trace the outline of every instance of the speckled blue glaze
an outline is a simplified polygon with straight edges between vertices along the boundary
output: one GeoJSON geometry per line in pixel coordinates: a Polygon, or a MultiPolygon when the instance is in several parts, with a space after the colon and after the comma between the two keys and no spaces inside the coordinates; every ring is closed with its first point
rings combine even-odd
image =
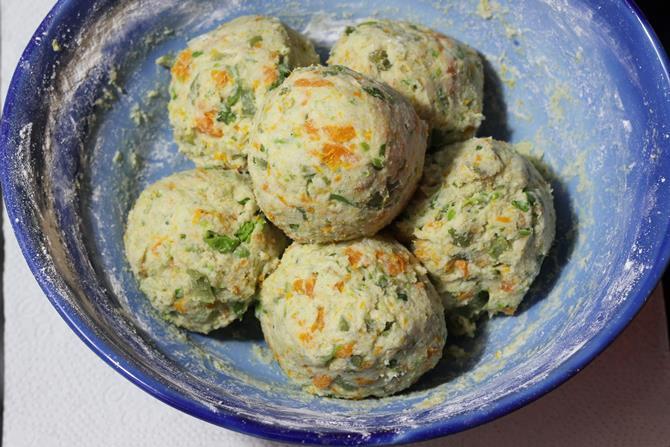
{"type": "Polygon", "coordinates": [[[40,285],[61,316],[91,349],[128,379],[162,401],[202,419],[238,431],[272,439],[315,444],[386,444],[423,440],[467,429],[505,414],[545,394],[578,371],[611,342],[639,310],[667,265],[670,198],[670,86],[666,57],[651,29],[632,3],[582,0],[513,1],[494,4],[492,18],[474,2],[347,2],[305,1],[298,9],[293,2],[173,1],[120,1],[61,0],[39,27],[21,58],[8,93],[0,132],[2,184],[7,210],[23,252],[40,285]],[[557,242],[543,270],[517,316],[487,321],[474,340],[452,340],[441,364],[407,392],[391,398],[353,402],[308,397],[286,380],[275,364],[266,365],[255,353],[264,342],[251,314],[242,323],[208,336],[183,333],[159,320],[137,288],[124,260],[122,238],[126,213],[143,187],[161,177],[192,165],[175,151],[166,115],[168,72],[154,64],[156,57],[181,48],[188,39],[229,18],[248,13],[271,13],[314,38],[324,55],[334,34],[325,32],[370,15],[413,20],[446,32],[476,47],[488,60],[486,123],[480,133],[523,144],[551,173],[558,215],[557,242]],[[128,116],[136,105],[147,113],[150,121],[138,128],[128,116]],[[64,51],[53,51],[51,40],[57,39],[64,51]],[[147,91],[157,89],[158,99],[147,99],[147,91]]]}

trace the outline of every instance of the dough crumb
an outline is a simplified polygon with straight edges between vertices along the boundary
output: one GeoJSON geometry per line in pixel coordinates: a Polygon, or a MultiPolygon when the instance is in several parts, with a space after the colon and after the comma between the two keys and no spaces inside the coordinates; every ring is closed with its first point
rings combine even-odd
{"type": "Polygon", "coordinates": [[[252,351],[257,360],[261,361],[260,362],[268,365],[272,363],[274,359],[271,351],[267,348],[258,344],[253,344],[252,351]]]}
{"type": "Polygon", "coordinates": [[[480,1],[477,7],[477,13],[482,19],[489,20],[493,18],[494,13],[498,11],[499,5],[495,2],[489,2],[489,0],[480,0],[480,1]]]}

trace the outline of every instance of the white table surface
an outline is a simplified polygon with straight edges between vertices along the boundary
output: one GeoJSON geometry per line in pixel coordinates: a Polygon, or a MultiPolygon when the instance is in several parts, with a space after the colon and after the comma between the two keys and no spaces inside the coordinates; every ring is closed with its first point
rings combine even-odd
{"type": "MultiPolygon", "coordinates": [[[[109,368],[80,342],[52,308],[29,272],[5,218],[3,231],[5,235],[4,296],[5,326],[5,369],[3,446],[16,446],[192,446],[278,446],[278,444],[249,437],[216,427],[181,413],[146,394],[109,368]]],[[[514,413],[478,428],[443,439],[416,445],[429,446],[605,446],[670,447],[670,355],[662,295],[657,291],[636,319],[607,350],[580,374],[550,394],[514,413]]],[[[21,52],[39,23],[53,4],[53,0],[1,0],[1,78],[3,99],[12,72],[21,52]]]]}

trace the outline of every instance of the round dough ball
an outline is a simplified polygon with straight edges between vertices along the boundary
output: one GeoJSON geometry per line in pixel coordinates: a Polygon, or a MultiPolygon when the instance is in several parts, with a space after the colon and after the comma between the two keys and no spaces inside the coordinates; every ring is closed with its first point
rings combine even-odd
{"type": "Polygon", "coordinates": [[[543,260],[550,248],[555,234],[555,216],[551,188],[532,164],[516,152],[508,143],[488,139],[474,139],[448,146],[429,156],[423,178],[416,197],[396,224],[402,238],[411,241],[412,251],[428,270],[450,318],[461,323],[464,332],[472,332],[473,326],[467,322],[482,312],[513,314],[539,272],[543,260]]]}
{"type": "Polygon", "coordinates": [[[124,239],[127,258],[140,287],[163,318],[186,329],[204,333],[223,327],[242,316],[254,297],[257,287],[276,266],[287,241],[281,233],[264,219],[254,199],[248,176],[219,169],[197,169],[174,174],[151,185],[143,191],[129,214],[124,239]]]}
{"type": "Polygon", "coordinates": [[[446,331],[443,307],[423,268],[412,254],[396,241],[375,237],[327,245],[295,243],[288,248],[277,270],[268,277],[261,290],[260,303],[257,313],[267,342],[285,373],[310,393],[345,398],[359,399],[368,396],[387,396],[408,388],[423,374],[435,366],[441,357],[446,337],[446,331]]]}
{"type": "Polygon", "coordinates": [[[432,143],[443,143],[466,140],[474,135],[483,118],[483,65],[478,53],[466,45],[433,30],[406,22],[386,20],[370,20],[348,28],[333,48],[328,63],[343,65],[386,83],[409,99],[421,117],[427,121],[433,130],[432,143]]]}
{"type": "Polygon", "coordinates": [[[171,99],[168,105],[169,115],[175,138],[181,151],[199,166],[220,166],[243,170],[246,165],[245,147],[252,118],[258,106],[268,92],[278,87],[294,67],[319,63],[319,58],[310,42],[275,18],[258,16],[243,16],[222,25],[215,30],[191,40],[187,48],[180,53],[171,69],[172,79],[170,87],[171,99]]]}
{"type": "Polygon", "coordinates": [[[255,118],[249,151],[249,168],[258,202],[268,218],[292,238],[301,242],[328,242],[372,235],[389,223],[401,210],[414,192],[422,172],[427,138],[427,128],[408,102],[389,87],[343,67],[315,67],[296,69],[280,88],[270,93],[255,118]]]}

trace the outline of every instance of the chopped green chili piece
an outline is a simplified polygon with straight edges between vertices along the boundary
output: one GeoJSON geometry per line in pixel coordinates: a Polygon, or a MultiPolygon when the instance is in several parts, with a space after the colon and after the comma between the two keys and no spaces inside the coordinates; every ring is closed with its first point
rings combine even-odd
{"type": "Polygon", "coordinates": [[[207,230],[203,239],[205,243],[213,249],[222,253],[230,253],[234,251],[240,244],[240,240],[236,238],[232,238],[228,236],[220,234],[210,230],[207,230]]]}
{"type": "Polygon", "coordinates": [[[475,194],[464,201],[464,205],[466,206],[479,205],[484,205],[488,204],[491,198],[488,194],[484,192],[480,192],[475,194]]]}
{"type": "Polygon", "coordinates": [[[240,239],[240,241],[244,242],[248,242],[254,230],[255,225],[255,221],[245,221],[235,233],[235,236],[240,239]]]}
{"type": "Polygon", "coordinates": [[[263,37],[259,35],[257,35],[252,37],[251,37],[248,42],[249,42],[249,45],[253,47],[254,46],[259,43],[263,41],[263,37]]]}
{"type": "Polygon", "coordinates": [[[513,206],[523,212],[528,212],[530,209],[529,205],[527,202],[523,202],[515,200],[513,200],[512,203],[513,206]]]}
{"type": "Polygon", "coordinates": [[[454,207],[450,207],[447,212],[446,215],[447,220],[450,221],[454,219],[456,215],[456,211],[454,207]]]}
{"type": "Polygon", "coordinates": [[[523,229],[519,229],[518,234],[520,237],[524,237],[528,236],[532,234],[532,230],[529,228],[521,228],[523,229]]]}
{"type": "Polygon", "coordinates": [[[384,167],[384,160],[381,158],[377,157],[373,159],[371,163],[374,169],[379,170],[383,169],[384,167]]]}

